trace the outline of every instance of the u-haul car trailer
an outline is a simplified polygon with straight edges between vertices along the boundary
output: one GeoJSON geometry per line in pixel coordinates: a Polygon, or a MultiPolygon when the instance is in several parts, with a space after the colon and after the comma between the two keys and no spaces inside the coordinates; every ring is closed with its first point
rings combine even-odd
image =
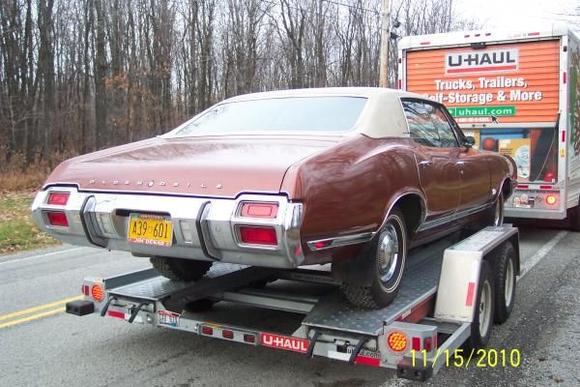
{"type": "Polygon", "coordinates": [[[569,225],[580,231],[580,37],[564,25],[555,25],[551,30],[518,32],[474,31],[404,37],[399,43],[398,88],[426,95],[446,105],[464,132],[474,137],[478,148],[502,152],[512,156],[518,166],[518,187],[506,203],[505,216],[516,218],[549,219],[568,219],[569,225]]]}
{"type": "MultiPolygon", "coordinates": [[[[424,381],[447,363],[454,350],[466,342],[473,348],[486,346],[494,322],[501,323],[509,318],[515,299],[516,278],[520,267],[518,230],[508,224],[500,227],[489,227],[455,244],[448,238],[413,252],[409,258],[409,264],[400,292],[394,302],[384,309],[376,310],[354,309],[342,298],[329,271],[308,268],[289,271],[216,263],[204,278],[194,283],[174,282],[162,277],[152,268],[104,279],[85,278],[81,288],[85,299],[67,303],[66,312],[80,316],[94,313],[134,323],[147,324],[248,345],[291,351],[310,357],[317,356],[363,365],[396,369],[399,377],[424,381]],[[301,322],[288,333],[245,324],[228,311],[233,303],[248,309],[243,316],[265,309],[281,313],[288,312],[303,316],[301,322]],[[221,305],[210,306],[221,301],[221,305]]],[[[269,325],[276,321],[268,318],[269,325]]]]}

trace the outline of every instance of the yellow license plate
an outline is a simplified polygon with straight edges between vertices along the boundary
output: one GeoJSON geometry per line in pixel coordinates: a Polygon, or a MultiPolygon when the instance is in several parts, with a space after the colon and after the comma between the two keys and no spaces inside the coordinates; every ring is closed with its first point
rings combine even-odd
{"type": "Polygon", "coordinates": [[[142,214],[130,214],[129,227],[127,237],[129,242],[149,245],[162,246],[172,246],[172,226],[171,219],[162,216],[142,214]]]}

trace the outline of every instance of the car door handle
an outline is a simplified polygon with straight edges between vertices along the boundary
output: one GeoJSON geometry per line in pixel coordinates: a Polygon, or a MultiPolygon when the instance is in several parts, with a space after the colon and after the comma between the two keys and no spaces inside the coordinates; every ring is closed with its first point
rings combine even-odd
{"type": "Polygon", "coordinates": [[[429,160],[424,160],[417,163],[421,166],[427,166],[432,164],[433,163],[429,160]]]}

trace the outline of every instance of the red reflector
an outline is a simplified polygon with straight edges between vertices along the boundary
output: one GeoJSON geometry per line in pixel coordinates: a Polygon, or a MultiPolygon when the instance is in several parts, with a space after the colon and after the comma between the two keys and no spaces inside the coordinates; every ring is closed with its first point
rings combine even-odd
{"type": "Polygon", "coordinates": [[[419,43],[421,44],[419,45],[429,45],[430,43],[430,41],[424,41],[419,43]]]}
{"type": "Polygon", "coordinates": [[[230,330],[222,330],[222,337],[228,339],[233,339],[234,335],[234,332],[230,330]]]}
{"type": "Polygon", "coordinates": [[[205,335],[213,335],[213,328],[212,328],[208,326],[202,326],[201,331],[202,334],[205,335]]]}
{"type": "Polygon", "coordinates": [[[331,243],[331,241],[318,241],[314,243],[314,248],[318,250],[322,249],[329,246],[331,243]]]}
{"type": "Polygon", "coordinates": [[[251,203],[247,202],[242,204],[241,216],[245,217],[264,218],[275,218],[277,214],[278,208],[278,203],[251,203]]]}
{"type": "Polygon", "coordinates": [[[566,132],[564,131],[562,131],[561,138],[561,142],[565,142],[566,140],[566,132]]]}
{"type": "Polygon", "coordinates": [[[240,226],[239,229],[240,234],[240,238],[242,242],[248,244],[266,245],[277,246],[277,237],[275,229],[271,227],[240,226]]]}
{"type": "Polygon", "coordinates": [[[107,313],[108,316],[120,319],[125,319],[125,315],[124,313],[112,310],[109,310],[107,313]]]}
{"type": "Polygon", "coordinates": [[[475,283],[473,282],[469,282],[468,285],[466,300],[465,305],[468,306],[473,306],[474,299],[475,293],[475,283]]]}
{"type": "Polygon", "coordinates": [[[248,334],[244,334],[243,338],[245,342],[250,343],[255,343],[256,341],[256,336],[254,335],[248,334]]]}
{"type": "Polygon", "coordinates": [[[86,296],[89,296],[89,286],[87,285],[83,285],[82,288],[82,294],[86,296]]]}
{"type": "Polygon", "coordinates": [[[424,339],[424,349],[428,352],[430,352],[432,349],[432,338],[430,337],[428,337],[424,339]]]}
{"type": "Polygon", "coordinates": [[[64,212],[47,211],[46,214],[49,224],[55,226],[59,226],[68,227],[68,221],[64,212]]]}
{"type": "Polygon", "coordinates": [[[527,185],[517,185],[517,187],[515,188],[520,189],[527,189],[530,187],[527,185]]]}
{"type": "Polygon", "coordinates": [[[355,364],[371,366],[375,367],[379,367],[380,365],[380,359],[378,358],[371,357],[358,355],[355,359],[355,364]]]}
{"type": "Polygon", "coordinates": [[[563,75],[563,83],[566,84],[567,80],[567,74],[564,70],[563,75]]]}
{"type": "Polygon", "coordinates": [[[544,189],[551,190],[552,188],[552,186],[550,185],[540,185],[539,187],[540,189],[544,189]]]}
{"type": "Polygon", "coordinates": [[[70,194],[67,192],[51,192],[48,197],[47,204],[54,205],[66,205],[67,202],[70,194]]]}
{"type": "Polygon", "coordinates": [[[539,36],[540,34],[540,32],[532,32],[528,33],[528,36],[539,36]]]}
{"type": "Polygon", "coordinates": [[[415,351],[420,351],[421,349],[421,339],[418,337],[413,337],[412,340],[412,349],[415,351]]]}
{"type": "Polygon", "coordinates": [[[400,78],[398,81],[398,89],[402,89],[402,81],[400,78]]]}

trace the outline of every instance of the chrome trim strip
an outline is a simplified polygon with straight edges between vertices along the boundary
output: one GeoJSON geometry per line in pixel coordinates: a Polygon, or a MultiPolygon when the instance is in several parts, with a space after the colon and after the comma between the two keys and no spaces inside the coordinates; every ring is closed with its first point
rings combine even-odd
{"type": "Polygon", "coordinates": [[[364,243],[370,241],[374,236],[377,232],[363,232],[365,233],[360,233],[337,237],[315,240],[307,242],[308,247],[313,251],[319,251],[337,247],[345,246],[364,243]],[[322,247],[316,247],[316,244],[323,242],[326,245],[322,247]]]}
{"type": "Polygon", "coordinates": [[[437,219],[425,222],[419,227],[417,231],[422,231],[430,229],[453,221],[473,214],[479,212],[492,206],[494,202],[488,203],[472,208],[453,213],[437,219]]]}

